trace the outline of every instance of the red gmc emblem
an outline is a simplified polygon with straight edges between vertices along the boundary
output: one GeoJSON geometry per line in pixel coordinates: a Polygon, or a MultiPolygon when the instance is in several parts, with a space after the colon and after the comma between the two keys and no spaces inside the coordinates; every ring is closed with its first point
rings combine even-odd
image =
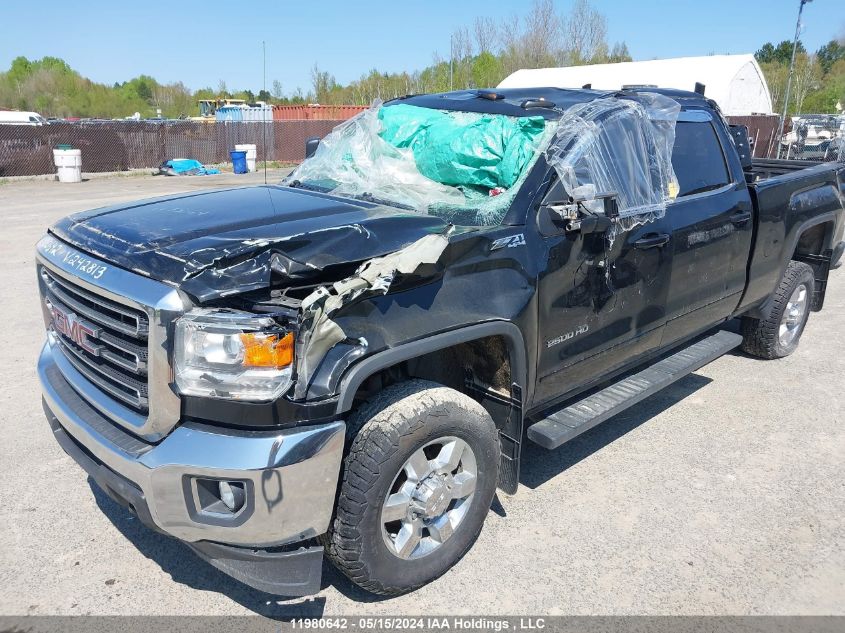
{"type": "Polygon", "coordinates": [[[52,317],[52,325],[55,331],[63,335],[80,347],[94,356],[99,356],[100,350],[100,346],[91,342],[91,339],[99,338],[100,328],[96,327],[72,313],[63,311],[51,302],[47,302],[47,306],[51,313],[52,317]]]}

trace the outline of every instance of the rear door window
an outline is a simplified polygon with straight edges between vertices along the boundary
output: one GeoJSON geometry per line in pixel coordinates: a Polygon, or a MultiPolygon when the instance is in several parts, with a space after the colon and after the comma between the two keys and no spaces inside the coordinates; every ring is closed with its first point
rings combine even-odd
{"type": "Polygon", "coordinates": [[[721,188],[731,182],[721,145],[711,122],[696,122],[678,121],[675,130],[675,142],[672,157],[672,163],[679,185],[678,198],[721,188]]]}

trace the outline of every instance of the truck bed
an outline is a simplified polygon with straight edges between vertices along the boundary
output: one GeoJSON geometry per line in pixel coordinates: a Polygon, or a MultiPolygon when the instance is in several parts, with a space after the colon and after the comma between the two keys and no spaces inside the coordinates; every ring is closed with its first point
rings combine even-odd
{"type": "Polygon", "coordinates": [[[744,306],[753,305],[767,297],[780,278],[788,262],[795,256],[799,237],[812,227],[819,227],[811,235],[825,242],[821,250],[831,249],[842,237],[842,197],[845,193],[845,163],[837,162],[822,163],[794,160],[755,159],[750,169],[746,168],[746,178],[756,211],[755,223],[756,237],[750,260],[747,291],[743,301],[744,306]]]}
{"type": "Polygon", "coordinates": [[[747,182],[751,183],[781,175],[813,167],[817,167],[821,163],[814,161],[773,159],[753,159],[751,169],[745,169],[747,182]]]}

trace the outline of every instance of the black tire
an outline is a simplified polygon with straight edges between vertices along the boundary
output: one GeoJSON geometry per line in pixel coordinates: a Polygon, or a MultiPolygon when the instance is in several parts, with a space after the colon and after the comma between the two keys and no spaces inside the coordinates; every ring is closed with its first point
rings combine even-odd
{"type": "Polygon", "coordinates": [[[354,435],[346,457],[335,517],[324,541],[329,560],[356,584],[368,591],[384,595],[394,595],[413,590],[437,578],[453,566],[468,550],[478,537],[496,491],[500,449],[497,429],[486,410],[466,395],[433,382],[421,380],[411,380],[388,387],[362,406],[350,419],[349,426],[354,435]],[[405,463],[413,453],[433,441],[445,437],[458,437],[472,449],[477,467],[475,491],[465,515],[451,536],[432,552],[414,560],[401,558],[389,549],[382,534],[381,511],[388,493],[405,463]]]}
{"type": "Polygon", "coordinates": [[[764,320],[748,317],[742,317],[741,332],[743,337],[742,350],[749,354],[767,360],[782,358],[794,352],[798,345],[810,313],[815,282],[813,269],[806,263],[791,260],[773,297],[773,308],[768,318],[764,320]],[[806,307],[798,325],[797,331],[793,339],[785,345],[780,341],[779,330],[790,298],[802,284],[806,287],[807,296],[806,307]]]}

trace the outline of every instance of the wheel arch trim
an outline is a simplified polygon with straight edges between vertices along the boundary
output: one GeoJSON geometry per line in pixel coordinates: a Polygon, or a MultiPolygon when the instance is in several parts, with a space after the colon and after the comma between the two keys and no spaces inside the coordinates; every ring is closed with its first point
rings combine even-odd
{"type": "Polygon", "coordinates": [[[511,381],[523,386],[523,394],[527,372],[526,350],[522,333],[516,325],[507,321],[489,321],[431,335],[425,338],[405,343],[382,351],[365,358],[351,367],[341,379],[340,395],[336,408],[337,413],[343,413],[352,409],[355,394],[366,379],[382,370],[402,362],[463,343],[493,336],[502,336],[507,343],[511,366],[511,381]]]}
{"type": "MultiPolygon", "coordinates": [[[[832,223],[832,230],[825,233],[825,240],[827,244],[834,239],[833,235],[836,230],[837,215],[836,211],[830,211],[809,219],[799,224],[793,229],[791,237],[787,243],[789,247],[783,249],[782,253],[783,260],[780,267],[780,275],[775,285],[779,284],[792,259],[801,237],[808,230],[826,223],[832,223]]],[[[747,311],[745,315],[760,319],[768,319],[774,307],[773,291],[766,297],[760,305],[747,311]]]]}

